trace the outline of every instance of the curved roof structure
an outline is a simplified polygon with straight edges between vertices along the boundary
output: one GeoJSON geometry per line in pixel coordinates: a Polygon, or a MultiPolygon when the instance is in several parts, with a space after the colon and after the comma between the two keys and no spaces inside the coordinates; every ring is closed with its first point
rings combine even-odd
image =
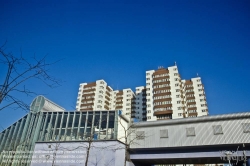
{"type": "Polygon", "coordinates": [[[39,95],[41,96],[37,96],[32,102],[30,106],[30,111],[33,112],[40,112],[38,111],[46,112],[50,111],[55,112],[53,111],[58,112],[67,111],[64,108],[51,101],[43,96],[39,95]]]}

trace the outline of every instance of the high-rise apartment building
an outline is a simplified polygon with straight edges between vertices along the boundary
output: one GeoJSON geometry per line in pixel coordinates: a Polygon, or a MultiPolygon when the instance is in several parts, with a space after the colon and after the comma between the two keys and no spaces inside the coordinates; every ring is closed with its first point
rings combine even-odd
{"type": "Polygon", "coordinates": [[[122,110],[124,115],[128,118],[130,118],[131,117],[132,101],[134,97],[134,93],[131,89],[115,90],[115,91],[109,86],[107,84],[104,80],[97,80],[96,82],[88,83],[81,83],[79,88],[77,100],[76,109],[78,111],[90,111],[111,110],[122,110]]]}
{"type": "Polygon", "coordinates": [[[107,84],[104,80],[97,80],[96,82],[88,83],[81,83],[79,89],[77,100],[76,110],[78,111],[95,110],[109,110],[113,109],[112,101],[113,97],[113,89],[109,86],[107,84]]]}
{"type": "Polygon", "coordinates": [[[147,119],[147,109],[146,88],[145,86],[139,86],[141,87],[136,87],[134,102],[135,106],[134,109],[132,109],[133,112],[131,117],[134,118],[138,119],[140,121],[146,121],[147,119]]]}
{"type": "Polygon", "coordinates": [[[132,112],[132,109],[134,109],[134,104],[133,106],[134,102],[133,101],[134,97],[134,93],[129,87],[128,89],[118,90],[114,91],[113,94],[114,98],[113,103],[114,103],[113,105],[113,109],[118,110],[122,110],[124,115],[128,118],[130,119],[132,115],[131,116],[132,112]]]}
{"type": "Polygon", "coordinates": [[[182,118],[182,116],[178,116],[184,112],[182,107],[181,96],[181,81],[180,76],[178,72],[177,66],[172,66],[174,67],[169,67],[166,69],[162,67],[161,66],[158,70],[154,70],[146,71],[146,82],[147,104],[147,120],[149,121],[153,121],[163,119],[171,119],[182,118]]]}
{"type": "Polygon", "coordinates": [[[208,110],[206,102],[205,94],[203,85],[201,83],[201,77],[193,78],[190,80],[183,80],[182,81],[176,65],[171,67],[165,68],[161,67],[157,70],[146,71],[146,95],[147,105],[146,103],[147,111],[147,121],[152,121],[166,119],[173,119],[189,117],[203,116],[208,115],[208,110]]]}
{"type": "Polygon", "coordinates": [[[204,85],[202,84],[200,76],[195,78],[190,79],[192,80],[182,80],[183,89],[183,95],[185,112],[184,116],[187,117],[205,116],[208,115],[208,110],[205,93],[204,89],[204,85]]]}
{"type": "Polygon", "coordinates": [[[130,88],[121,90],[114,90],[103,80],[98,80],[92,83],[81,83],[79,89],[76,108],[78,111],[97,110],[121,110],[126,117],[131,118],[135,118],[141,121],[150,121],[182,118],[202,116],[208,115],[208,109],[203,85],[200,77],[192,78],[189,80],[182,80],[179,73],[176,65],[167,68],[159,67],[158,70],[152,70],[146,71],[146,86],[142,86],[136,87],[135,94],[130,88]]]}

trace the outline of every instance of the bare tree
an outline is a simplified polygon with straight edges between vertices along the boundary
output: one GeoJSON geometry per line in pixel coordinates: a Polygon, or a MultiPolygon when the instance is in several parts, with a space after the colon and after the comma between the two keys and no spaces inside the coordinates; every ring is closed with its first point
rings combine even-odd
{"type": "Polygon", "coordinates": [[[6,73],[3,79],[0,83],[0,111],[6,108],[11,106],[16,109],[21,108],[19,109],[28,110],[29,106],[21,99],[16,97],[17,93],[26,95],[31,96],[37,94],[32,90],[28,89],[25,85],[26,82],[30,80],[37,79],[45,84],[50,87],[54,87],[60,85],[61,81],[57,79],[50,75],[48,71],[48,67],[55,63],[48,63],[45,61],[46,55],[40,59],[38,59],[35,57],[32,58],[32,61],[30,61],[26,58],[23,57],[21,52],[20,56],[15,56],[11,53],[7,53],[5,49],[6,42],[4,45],[0,47],[0,65],[6,67],[6,73]]]}
{"type": "Polygon", "coordinates": [[[84,155],[85,156],[84,165],[87,166],[91,165],[94,166],[103,165],[103,164],[108,166],[114,162],[114,158],[112,158],[109,160],[105,161],[105,163],[104,164],[102,160],[106,157],[106,153],[105,152],[102,156],[100,153],[104,151],[107,152],[108,150],[112,151],[116,151],[117,149],[115,145],[108,145],[101,147],[94,144],[93,144],[95,141],[95,134],[94,132],[88,134],[86,140],[85,138],[83,142],[78,142],[80,143],[76,146],[73,145],[71,146],[64,145],[65,142],[63,141],[54,141],[50,143],[46,143],[49,148],[43,149],[44,152],[48,151],[48,156],[47,160],[50,159],[51,163],[52,166],[54,166],[56,164],[60,164],[60,157],[57,153],[62,152],[63,155],[65,151],[69,151],[82,150],[85,152],[84,155]],[[52,155],[51,153],[52,151],[52,155]],[[59,156],[59,160],[58,158],[59,156]]]}
{"type": "Polygon", "coordinates": [[[125,143],[125,155],[124,166],[126,166],[126,162],[131,162],[129,153],[130,147],[130,146],[134,144],[138,144],[138,141],[136,140],[142,140],[146,138],[144,131],[138,131],[134,123],[130,122],[128,124],[124,123],[123,122],[121,117],[118,121],[121,127],[123,132],[123,136],[122,136],[117,139],[125,143]]]}

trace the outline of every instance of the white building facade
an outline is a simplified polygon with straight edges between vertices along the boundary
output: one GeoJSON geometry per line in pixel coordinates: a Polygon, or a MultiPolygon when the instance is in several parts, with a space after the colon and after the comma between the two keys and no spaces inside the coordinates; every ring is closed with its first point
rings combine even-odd
{"type": "Polygon", "coordinates": [[[192,117],[203,116],[208,115],[208,108],[203,84],[200,77],[192,78],[189,80],[182,80],[176,64],[167,68],[159,67],[158,70],[152,70],[146,71],[146,86],[140,86],[135,88],[135,94],[131,88],[120,90],[114,90],[103,80],[98,80],[92,83],[81,83],[79,89],[76,108],[78,111],[101,110],[122,110],[124,116],[128,118],[135,118],[141,121],[151,121],[173,119],[192,117]]]}
{"type": "Polygon", "coordinates": [[[95,110],[111,110],[112,108],[112,95],[113,89],[109,86],[107,84],[104,80],[97,80],[96,82],[88,83],[81,83],[79,89],[77,100],[76,110],[78,111],[95,110]]]}
{"type": "MultiPolygon", "coordinates": [[[[146,71],[146,95],[147,121],[163,120],[170,119],[174,119],[190,117],[204,116],[208,115],[208,109],[203,85],[200,77],[194,78],[190,80],[183,80],[182,81],[176,65],[167,68],[159,67],[159,70],[152,70],[146,71]]],[[[142,100],[141,103],[139,101],[139,106],[144,102],[142,100]]]]}
{"type": "Polygon", "coordinates": [[[97,81],[90,83],[82,83],[80,84],[78,94],[76,108],[77,111],[90,111],[111,110],[122,110],[124,115],[128,118],[131,118],[132,103],[134,96],[134,92],[129,88],[121,90],[114,90],[103,80],[97,80],[97,81]]]}

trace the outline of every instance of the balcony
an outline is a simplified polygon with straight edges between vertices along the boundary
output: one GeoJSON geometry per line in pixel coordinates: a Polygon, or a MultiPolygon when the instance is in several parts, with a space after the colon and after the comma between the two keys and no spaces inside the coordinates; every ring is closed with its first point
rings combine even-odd
{"type": "Polygon", "coordinates": [[[196,112],[191,112],[193,113],[188,113],[188,116],[197,116],[199,114],[196,112]]]}
{"type": "Polygon", "coordinates": [[[190,110],[197,110],[197,107],[191,107],[187,108],[188,112],[190,110]]]}
{"type": "Polygon", "coordinates": [[[110,103],[107,101],[105,101],[105,104],[109,105],[110,103]]]}
{"type": "Polygon", "coordinates": [[[92,82],[94,83],[89,83],[86,85],[84,85],[84,88],[91,87],[95,87],[96,86],[96,82],[92,82]]]}
{"type": "Polygon", "coordinates": [[[115,103],[117,104],[123,104],[123,102],[121,101],[117,102],[115,103]]]}
{"type": "Polygon", "coordinates": [[[186,92],[186,95],[194,94],[193,90],[192,92],[186,92]]]}
{"type": "Polygon", "coordinates": [[[119,91],[116,95],[116,96],[123,95],[123,91],[119,91]]]}
{"type": "Polygon", "coordinates": [[[122,100],[124,98],[122,97],[117,97],[116,100],[122,100]]]}
{"type": "Polygon", "coordinates": [[[186,87],[185,90],[189,90],[193,89],[193,87],[186,87]]]}
{"type": "Polygon", "coordinates": [[[170,90],[172,88],[169,86],[165,87],[158,88],[160,87],[154,88],[154,91],[161,90],[170,90]]]}
{"type": "MultiPolygon", "coordinates": [[[[95,98],[94,97],[92,98],[82,99],[81,102],[87,101],[85,102],[89,101],[93,101],[95,98]]],[[[94,102],[90,102],[92,103],[94,102]]]]}
{"type": "Polygon", "coordinates": [[[159,102],[168,101],[172,101],[172,98],[171,97],[169,98],[156,99],[155,98],[154,103],[159,102]]]}
{"type": "Polygon", "coordinates": [[[107,110],[109,110],[109,107],[106,105],[103,107],[107,110]]]}
{"type": "MultiPolygon", "coordinates": [[[[153,85],[153,86],[166,84],[170,84],[170,81],[163,81],[161,82],[154,82],[153,85]]],[[[152,80],[154,81],[156,80],[152,80]]]]}
{"type": "Polygon", "coordinates": [[[82,95],[83,97],[90,96],[94,96],[95,95],[94,91],[93,93],[84,94],[82,95]]]}
{"type": "Polygon", "coordinates": [[[171,95],[171,92],[163,92],[165,93],[161,93],[153,94],[154,97],[157,96],[170,95],[171,95]]]}
{"type": "Polygon", "coordinates": [[[172,107],[172,104],[165,104],[163,105],[159,105],[153,107],[155,108],[153,109],[160,108],[172,107]]]}
{"type": "Polygon", "coordinates": [[[122,109],[124,107],[120,106],[116,106],[115,109],[122,109]]]}
{"type": "Polygon", "coordinates": [[[190,100],[195,99],[194,95],[193,97],[187,97],[186,100],[190,100]]]}
{"type": "Polygon", "coordinates": [[[156,111],[154,112],[154,116],[167,115],[171,114],[172,116],[173,110],[164,110],[162,111],[156,111]]]}
{"type": "Polygon", "coordinates": [[[107,96],[104,97],[109,101],[110,101],[110,98],[107,96]]]}
{"type": "Polygon", "coordinates": [[[196,105],[196,102],[188,102],[187,105],[196,105]]]}

